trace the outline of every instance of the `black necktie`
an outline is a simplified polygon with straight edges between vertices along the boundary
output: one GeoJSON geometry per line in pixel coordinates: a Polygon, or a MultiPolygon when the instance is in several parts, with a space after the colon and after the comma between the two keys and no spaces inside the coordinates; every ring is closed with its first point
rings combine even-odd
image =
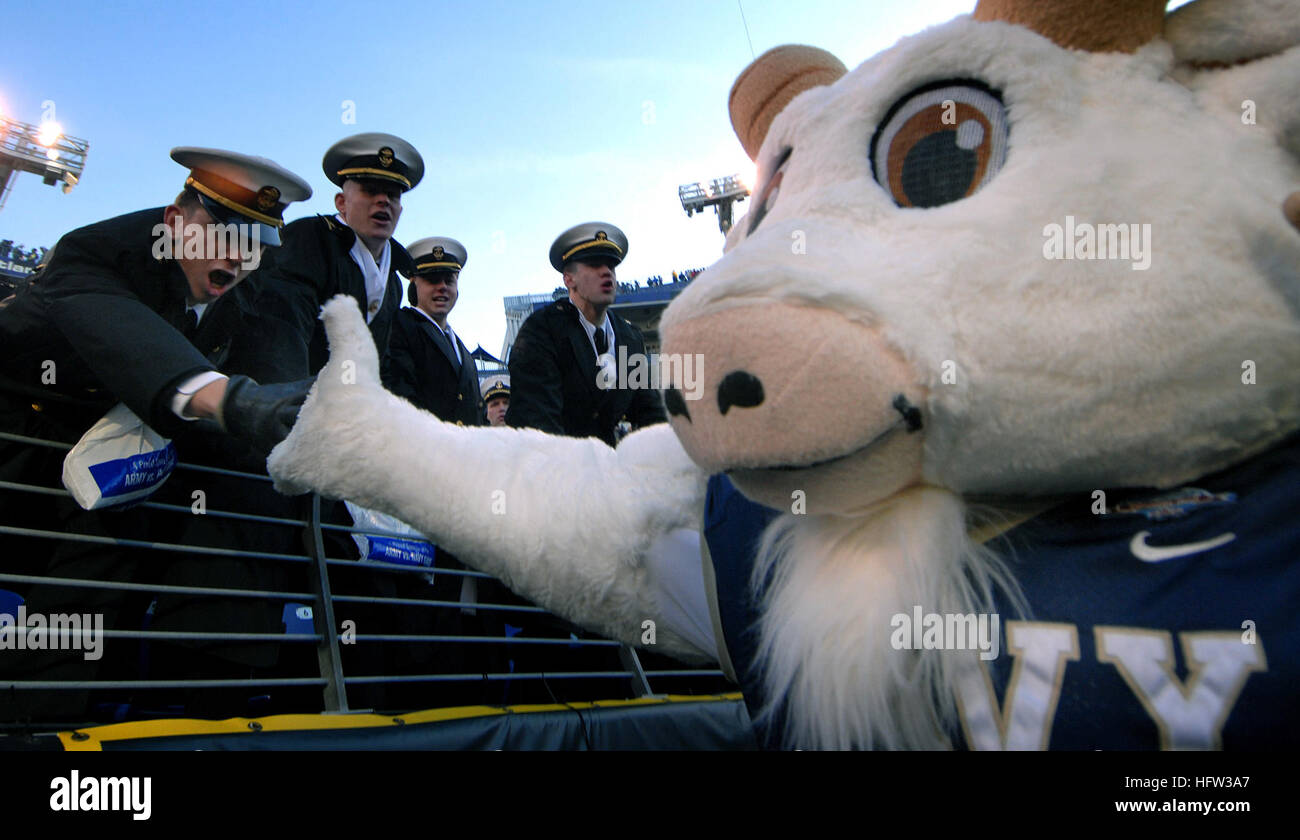
{"type": "Polygon", "coordinates": [[[603,328],[598,328],[594,333],[595,346],[598,356],[604,355],[608,349],[607,337],[603,328]]]}
{"type": "Polygon", "coordinates": [[[459,360],[456,346],[450,334],[435,324],[435,327],[446,341],[451,350],[451,356],[455,370],[459,372],[461,365],[459,360]]]}
{"type": "Polygon", "coordinates": [[[192,340],[196,332],[198,323],[198,318],[197,311],[193,309],[187,309],[185,317],[185,322],[182,331],[185,337],[192,340]]]}

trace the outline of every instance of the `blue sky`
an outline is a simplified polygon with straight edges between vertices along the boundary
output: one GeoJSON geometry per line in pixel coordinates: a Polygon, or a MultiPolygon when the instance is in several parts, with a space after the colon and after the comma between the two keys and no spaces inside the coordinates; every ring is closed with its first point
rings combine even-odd
{"type": "MultiPolygon", "coordinates": [[[[20,177],[0,217],[0,236],[30,246],[51,246],[66,230],[126,212],[168,203],[183,184],[185,172],[167,156],[173,145],[222,147],[271,158],[308,179],[316,196],[288,211],[289,218],[333,210],[333,189],[319,167],[325,148],[347,134],[380,130],[404,137],[423,152],[426,179],[406,196],[396,238],[404,243],[435,234],[455,237],[467,246],[469,257],[451,324],[468,343],[499,352],[505,328],[502,296],[552,290],[560,281],[546,259],[551,240],[567,226],[594,219],[612,221],[628,234],[631,248],[618,276],[625,281],[711,263],[721,255],[722,239],[712,213],[687,219],[676,196],[678,184],[753,169],[732,133],[725,104],[731,84],[753,57],[736,0],[621,2],[344,3],[331,0],[303,5],[271,2],[218,4],[61,2],[56,19],[48,4],[10,4],[5,16],[6,48],[0,56],[0,111],[18,120],[39,123],[47,100],[67,133],[90,141],[87,165],[82,182],[67,195],[30,175],[20,177]],[[355,103],[356,124],[343,123],[345,100],[355,103]]],[[[975,0],[904,2],[741,0],[755,54],[782,43],[809,43],[828,49],[851,67],[907,34],[971,10],[975,0]]]]}

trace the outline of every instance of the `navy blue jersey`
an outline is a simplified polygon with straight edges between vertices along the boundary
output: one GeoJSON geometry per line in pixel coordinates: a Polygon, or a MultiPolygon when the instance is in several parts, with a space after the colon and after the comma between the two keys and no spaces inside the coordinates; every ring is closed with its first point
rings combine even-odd
{"type": "MultiPolygon", "coordinates": [[[[1300,595],[1300,437],[1233,468],[1171,491],[1093,493],[1070,500],[990,542],[1007,560],[1032,614],[1016,618],[1003,601],[997,604],[1002,634],[1000,656],[963,680],[958,690],[959,728],[951,734],[954,745],[981,749],[1028,748],[1124,750],[1170,748],[1274,749],[1300,746],[1300,728],[1294,714],[1300,700],[1300,618],[1296,618],[1300,595]]],[[[747,501],[722,477],[711,481],[706,534],[717,573],[720,612],[727,647],[753,709],[761,699],[752,674],[752,641],[745,635],[758,613],[744,595],[753,558],[754,537],[776,514],[747,501]]]]}
{"type": "MultiPolygon", "coordinates": [[[[750,595],[749,582],[759,538],[767,525],[780,514],[776,511],[752,502],[742,495],[724,474],[711,476],[708,482],[704,523],[704,535],[714,567],[718,614],[728,655],[736,672],[751,719],[756,719],[762,704],[762,685],[753,666],[758,642],[757,623],[759,615],[757,607],[750,595]]],[[[781,744],[780,719],[765,725],[755,725],[759,745],[774,748],[781,744]]]]}

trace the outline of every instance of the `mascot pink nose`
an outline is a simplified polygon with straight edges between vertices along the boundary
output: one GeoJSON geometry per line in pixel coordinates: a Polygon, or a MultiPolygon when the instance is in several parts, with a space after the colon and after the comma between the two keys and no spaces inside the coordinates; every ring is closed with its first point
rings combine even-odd
{"type": "Polygon", "coordinates": [[[832,309],[788,303],[766,302],[714,311],[664,327],[664,353],[673,359],[696,359],[699,363],[682,369],[695,371],[695,382],[665,379],[665,405],[685,449],[710,469],[812,464],[852,452],[897,425],[909,432],[921,425],[898,408],[899,399],[912,413],[924,396],[914,369],[885,341],[878,328],[846,318],[832,309]]]}

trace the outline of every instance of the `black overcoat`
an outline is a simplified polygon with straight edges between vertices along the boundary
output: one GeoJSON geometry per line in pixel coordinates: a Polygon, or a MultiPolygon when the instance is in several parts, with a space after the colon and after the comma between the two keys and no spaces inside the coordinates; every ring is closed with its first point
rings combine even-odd
{"type": "MultiPolygon", "coordinates": [[[[339,293],[352,296],[364,314],[368,307],[364,277],[350,253],[357,234],[333,217],[315,216],[296,220],[281,231],[282,246],[268,249],[260,267],[245,282],[248,286],[247,293],[257,297],[260,317],[271,323],[288,325],[300,337],[300,346],[292,357],[277,349],[280,355],[281,381],[290,381],[316,375],[328,359],[328,345],[319,313],[322,305],[339,293]]],[[[392,254],[384,297],[369,327],[382,363],[394,319],[402,301],[404,284],[400,275],[409,275],[415,267],[411,257],[397,241],[391,240],[392,254]]],[[[252,345],[236,349],[243,357],[261,355],[254,335],[249,337],[252,345]]]]}
{"type": "MultiPolygon", "coordinates": [[[[534,312],[521,327],[510,354],[511,394],[506,420],[509,426],[537,428],[551,433],[579,437],[598,437],[611,446],[617,445],[616,426],[623,418],[629,421],[633,429],[667,421],[660,393],[649,388],[616,387],[600,388],[595,351],[580,322],[577,308],[565,298],[534,312]]],[[[610,350],[617,360],[622,353],[629,359],[646,352],[640,331],[610,310],[608,314],[615,334],[615,345],[610,350]]]]}
{"type": "Polygon", "coordinates": [[[398,311],[390,334],[388,352],[382,373],[383,383],[388,390],[447,422],[470,426],[484,424],[484,413],[474,361],[464,344],[456,336],[461,362],[445,336],[427,317],[409,306],[398,311]]]}

